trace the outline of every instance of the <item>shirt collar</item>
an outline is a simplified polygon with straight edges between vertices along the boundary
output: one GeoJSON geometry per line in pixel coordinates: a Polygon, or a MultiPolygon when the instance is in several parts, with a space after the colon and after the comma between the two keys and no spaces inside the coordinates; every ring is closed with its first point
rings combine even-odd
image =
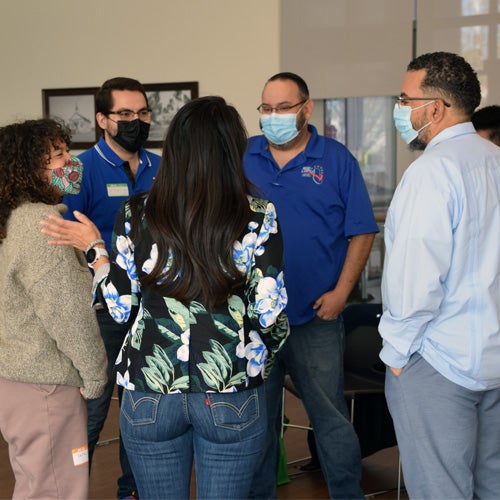
{"type": "Polygon", "coordinates": [[[447,140],[458,136],[467,134],[476,133],[476,131],[471,121],[467,122],[463,122],[449,127],[445,129],[440,132],[430,141],[425,149],[430,149],[436,146],[440,143],[447,140]]]}
{"type": "MultiPolygon", "coordinates": [[[[102,135],[99,140],[94,146],[94,148],[101,158],[112,166],[121,166],[125,161],[118,156],[110,147],[105,140],[102,135]]],[[[138,150],[140,163],[148,167],[152,167],[152,162],[147,151],[142,147],[138,150]]]]}

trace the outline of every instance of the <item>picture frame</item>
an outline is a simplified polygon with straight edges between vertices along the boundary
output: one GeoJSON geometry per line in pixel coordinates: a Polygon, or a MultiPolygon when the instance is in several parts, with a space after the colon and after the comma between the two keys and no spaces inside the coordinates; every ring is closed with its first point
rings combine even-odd
{"type": "Polygon", "coordinates": [[[72,133],[72,140],[71,147],[74,149],[87,149],[93,146],[99,140],[100,134],[100,130],[96,122],[95,97],[98,87],[83,87],[77,88],[42,89],[43,117],[52,118],[62,120],[70,129],[72,133]]]}
{"type": "Polygon", "coordinates": [[[171,121],[176,112],[186,103],[198,97],[199,87],[198,82],[192,81],[188,82],[164,83],[144,84],[149,106],[152,111],[151,118],[151,125],[148,140],[145,145],[146,148],[162,148],[167,131],[171,121]]]}

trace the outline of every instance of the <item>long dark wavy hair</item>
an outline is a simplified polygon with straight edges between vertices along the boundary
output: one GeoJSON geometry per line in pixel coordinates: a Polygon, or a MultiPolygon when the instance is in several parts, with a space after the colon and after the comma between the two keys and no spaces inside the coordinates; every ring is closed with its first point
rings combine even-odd
{"type": "Polygon", "coordinates": [[[63,143],[69,147],[71,140],[70,130],[63,124],[51,119],[38,119],[11,124],[0,128],[0,245],[7,234],[7,223],[12,211],[25,202],[40,202],[52,205],[57,204],[61,199],[61,193],[48,183],[45,168],[49,162],[51,146],[56,147],[63,143]]]}
{"type": "MultiPolygon", "coordinates": [[[[243,283],[244,278],[235,265],[233,255],[233,245],[248,223],[250,215],[248,196],[251,186],[244,174],[242,160],[247,144],[247,132],[238,111],[219,96],[208,96],[193,100],[182,107],[173,118],[165,139],[161,164],[145,205],[145,217],[148,229],[158,248],[158,260],[151,273],[141,278],[142,284],[153,288],[184,303],[197,299],[202,300],[207,307],[212,308],[226,301],[231,290],[243,283]],[[172,259],[172,266],[164,272],[170,251],[172,259]]],[[[136,222],[132,226],[139,227],[136,210],[136,222]]]]}

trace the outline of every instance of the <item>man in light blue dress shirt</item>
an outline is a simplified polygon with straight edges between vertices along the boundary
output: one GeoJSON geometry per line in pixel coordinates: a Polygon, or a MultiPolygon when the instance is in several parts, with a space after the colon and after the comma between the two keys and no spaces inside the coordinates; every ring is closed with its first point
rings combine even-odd
{"type": "Polygon", "coordinates": [[[412,149],[423,150],[423,154],[408,167],[396,191],[387,215],[385,230],[386,254],[382,284],[383,314],[379,328],[384,341],[380,356],[387,366],[386,396],[394,422],[400,450],[406,487],[410,498],[497,498],[500,493],[500,149],[476,133],[470,119],[481,99],[480,86],[475,72],[463,58],[455,54],[438,52],[420,56],[410,62],[394,112],[395,126],[412,149]]]}

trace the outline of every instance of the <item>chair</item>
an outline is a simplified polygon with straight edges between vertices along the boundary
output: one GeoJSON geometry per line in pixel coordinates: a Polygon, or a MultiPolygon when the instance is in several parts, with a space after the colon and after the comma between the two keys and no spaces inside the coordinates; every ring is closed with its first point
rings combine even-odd
{"type": "Polygon", "coordinates": [[[344,321],[345,332],[344,365],[344,392],[346,399],[350,401],[350,414],[351,422],[354,423],[355,400],[357,395],[366,394],[384,394],[385,367],[378,355],[382,346],[381,338],[378,332],[378,325],[382,312],[381,304],[362,303],[348,305],[342,313],[344,321]]]}
{"type": "MultiPolygon", "coordinates": [[[[387,410],[384,396],[385,366],[378,356],[382,346],[381,338],[378,332],[378,325],[382,312],[382,304],[361,303],[349,304],[342,313],[345,327],[344,374],[344,396],[349,403],[350,419],[360,437],[360,442],[370,453],[365,453],[365,456],[386,447],[394,446],[396,442],[392,421],[387,410]],[[356,428],[355,415],[357,397],[370,395],[378,395],[382,415],[380,419],[381,436],[373,441],[372,436],[368,436],[368,444],[363,443],[363,432],[361,428],[356,428]]],[[[300,396],[289,375],[285,375],[283,397],[283,417],[285,392],[288,391],[300,399],[300,396]]],[[[397,498],[400,499],[401,483],[401,465],[399,461],[398,472],[397,498]]],[[[290,427],[308,430],[312,428],[306,426],[301,426],[289,423],[282,423],[283,427],[290,427]]],[[[369,418],[374,419],[371,413],[369,418]]]]}
{"type": "MultiPolygon", "coordinates": [[[[384,448],[396,445],[397,443],[391,418],[386,407],[384,392],[386,367],[379,357],[379,353],[382,347],[382,341],[378,331],[378,326],[382,312],[382,305],[377,303],[372,304],[362,303],[348,305],[343,312],[345,331],[344,368],[344,395],[350,402],[350,419],[356,430],[360,439],[360,443],[365,450],[364,456],[384,448]],[[380,435],[374,443],[364,442],[363,425],[355,426],[355,403],[357,396],[380,395],[379,407],[381,415],[379,425],[380,435]]],[[[398,463],[397,496],[400,500],[401,488],[401,462],[399,458],[398,463]]],[[[373,422],[373,412],[370,412],[369,419],[373,422]]],[[[383,492],[377,492],[366,496],[372,496],[383,492]]]]}

